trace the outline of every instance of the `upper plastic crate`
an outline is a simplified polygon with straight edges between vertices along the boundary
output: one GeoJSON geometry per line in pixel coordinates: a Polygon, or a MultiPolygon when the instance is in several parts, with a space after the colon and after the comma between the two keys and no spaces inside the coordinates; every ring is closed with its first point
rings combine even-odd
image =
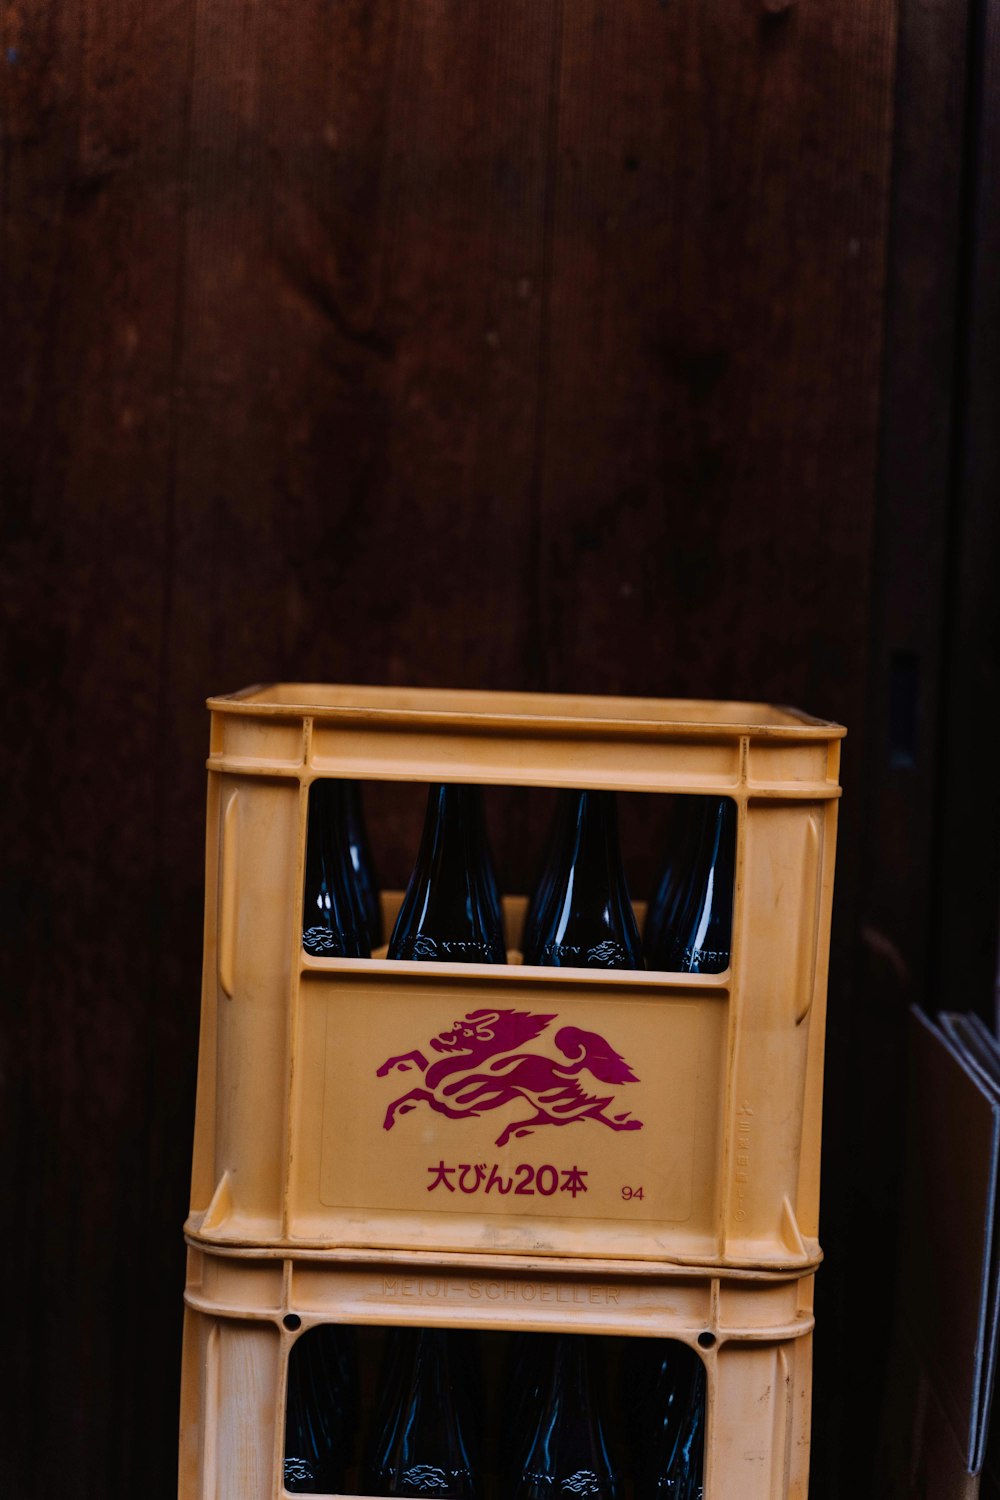
{"type": "MultiPolygon", "coordinates": [[[[576,1256],[726,1267],[807,1270],[819,1260],[817,1233],[823,1040],[841,726],[765,705],[275,684],[211,700],[204,982],[190,1236],[207,1244],[321,1251],[336,1248],[576,1256]],[[302,951],[302,889],[309,785],[318,777],[490,783],[726,795],[738,806],[732,966],[719,976],[311,957],[302,951]],[[424,1073],[441,1037],[471,1072],[507,1051],[566,1066],[566,1028],[572,1028],[581,1097],[595,1104],[561,1129],[524,1091],[482,1114],[445,1115],[424,1073]],[[598,1047],[625,1062],[630,1081],[609,1085],[598,1047]]],[[[518,901],[505,903],[516,930],[518,901]]]]}

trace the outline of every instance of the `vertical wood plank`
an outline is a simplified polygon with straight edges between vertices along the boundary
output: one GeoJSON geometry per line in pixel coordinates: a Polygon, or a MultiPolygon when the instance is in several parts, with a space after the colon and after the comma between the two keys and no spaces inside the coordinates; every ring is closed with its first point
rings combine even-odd
{"type": "Polygon", "coordinates": [[[158,3],[91,5],[8,7],[4,12],[3,319],[13,359],[4,363],[4,606],[18,708],[10,793],[16,832],[9,843],[5,906],[15,933],[3,956],[17,1082],[4,1135],[5,1177],[20,1208],[8,1282],[26,1316],[15,1323],[8,1484],[22,1495],[124,1491],[176,1428],[176,1300],[182,1284],[183,1253],[157,1220],[157,1174],[176,1177],[190,1128],[182,1123],[160,1158],[150,1146],[149,1070],[164,1012],[156,971],[160,938],[156,808],[161,769],[156,754],[167,574],[163,550],[169,491],[173,318],[179,265],[187,6],[158,3]]]}

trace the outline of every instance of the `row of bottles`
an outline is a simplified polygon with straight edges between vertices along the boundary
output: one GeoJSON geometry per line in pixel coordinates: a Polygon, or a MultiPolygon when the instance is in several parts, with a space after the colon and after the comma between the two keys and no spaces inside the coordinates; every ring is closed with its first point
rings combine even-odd
{"type": "MultiPolygon", "coordinates": [[[[381,1496],[423,1496],[430,1500],[483,1500],[494,1491],[505,1500],[546,1500],[555,1496],[617,1500],[701,1500],[706,1407],[704,1366],[691,1349],[670,1340],[626,1339],[618,1376],[620,1401],[610,1410],[604,1356],[608,1340],[580,1335],[514,1333],[509,1338],[492,1422],[476,1335],[468,1331],[398,1328],[387,1331],[360,1468],[360,1493],[381,1496]]],[[[353,1466],[361,1422],[356,1331],[343,1326],[323,1326],[301,1337],[289,1359],[284,1471],[285,1488],[291,1493],[339,1494],[353,1466]]]]}
{"type": "MultiPolygon", "coordinates": [[[[521,943],[524,964],[547,966],[606,967],[717,974],[727,968],[730,954],[735,856],[735,805],[730,798],[687,796],[673,797],[668,849],[641,938],[629,896],[619,845],[615,794],[609,791],[561,791],[541,873],[528,908],[521,943]]],[[[467,784],[432,785],[418,855],[387,949],[389,959],[506,963],[500,895],[489,847],[480,789],[467,784]]],[[[382,941],[380,906],[362,817],[358,785],[349,781],[317,781],[310,794],[303,942],[306,951],[320,956],[367,957],[382,941]]]]}

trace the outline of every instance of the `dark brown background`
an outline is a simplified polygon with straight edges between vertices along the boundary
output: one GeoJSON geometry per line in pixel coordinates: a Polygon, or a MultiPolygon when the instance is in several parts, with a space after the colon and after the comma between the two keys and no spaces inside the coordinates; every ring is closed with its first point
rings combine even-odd
{"type": "MultiPolygon", "coordinates": [[[[792,703],[849,725],[832,979],[814,1497],[862,1494],[875,1441],[892,1277],[903,1013],[910,998],[990,1010],[997,909],[995,794],[985,732],[996,689],[993,660],[998,292],[989,257],[1000,245],[994,158],[998,7],[982,0],[100,0],[9,0],[0,10],[3,583],[9,722],[1,766],[6,815],[2,1160],[6,1190],[5,1489],[16,1500],[165,1499],[174,1492],[181,1297],[199,993],[206,694],[276,677],[760,698],[792,703]]],[[[513,871],[532,831],[514,818],[500,854],[513,871]]]]}

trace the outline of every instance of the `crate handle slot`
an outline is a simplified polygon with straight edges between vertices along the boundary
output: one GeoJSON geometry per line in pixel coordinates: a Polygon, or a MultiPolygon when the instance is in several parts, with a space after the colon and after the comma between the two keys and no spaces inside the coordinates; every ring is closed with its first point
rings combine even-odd
{"type": "Polygon", "coordinates": [[[234,792],[230,798],[225,811],[223,821],[221,860],[221,878],[218,965],[219,984],[228,998],[233,998],[235,987],[234,981],[238,900],[238,815],[239,792],[234,792]]]}
{"type": "Polygon", "coordinates": [[[816,940],[820,917],[820,827],[816,813],[811,813],[806,824],[803,858],[802,920],[800,926],[797,974],[800,1000],[794,1015],[795,1026],[800,1025],[809,1013],[814,999],[816,978],[816,940]]]}

